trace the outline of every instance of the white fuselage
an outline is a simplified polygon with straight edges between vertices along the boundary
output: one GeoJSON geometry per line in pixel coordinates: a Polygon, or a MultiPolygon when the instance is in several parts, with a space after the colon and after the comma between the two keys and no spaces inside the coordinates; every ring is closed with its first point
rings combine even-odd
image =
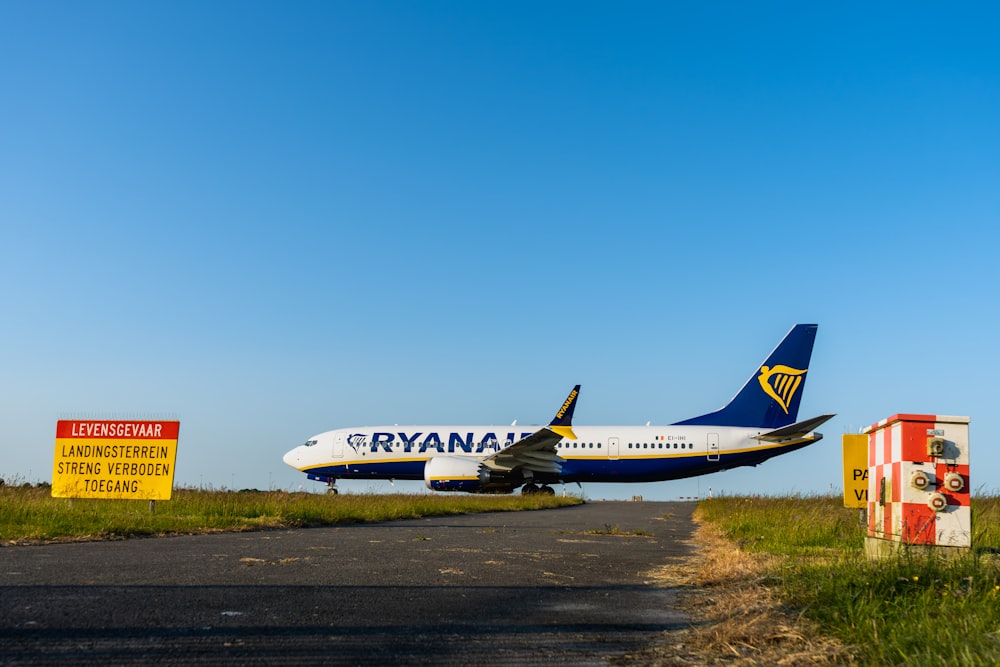
{"type": "MultiPolygon", "coordinates": [[[[563,439],[556,446],[556,454],[563,460],[560,481],[627,482],[675,479],[743,465],[751,465],[811,442],[816,438],[776,443],[756,439],[765,429],[701,426],[574,426],[576,440],[563,439]]],[[[316,435],[284,456],[285,463],[317,478],[363,478],[422,479],[424,464],[435,455],[482,458],[536,431],[540,427],[439,425],[435,426],[384,426],[337,429],[316,435]]]]}

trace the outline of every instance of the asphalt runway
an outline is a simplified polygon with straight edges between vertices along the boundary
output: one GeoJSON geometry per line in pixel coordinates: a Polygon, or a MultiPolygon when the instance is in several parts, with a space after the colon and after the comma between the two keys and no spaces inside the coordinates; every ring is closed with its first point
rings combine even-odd
{"type": "Polygon", "coordinates": [[[655,568],[690,557],[693,503],[595,502],[581,506],[533,512],[493,513],[338,527],[0,548],[0,665],[98,664],[109,665],[367,665],[606,665],[653,642],[660,632],[686,624],[686,615],[674,608],[678,593],[653,586],[645,575],[655,568]]]}

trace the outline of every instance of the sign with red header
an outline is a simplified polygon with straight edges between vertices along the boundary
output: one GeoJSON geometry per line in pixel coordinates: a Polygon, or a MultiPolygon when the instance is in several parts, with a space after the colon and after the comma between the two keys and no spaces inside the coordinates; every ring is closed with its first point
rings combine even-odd
{"type": "Polygon", "coordinates": [[[52,497],[152,500],[170,500],[172,491],[180,421],[107,420],[61,420],[57,422],[52,488],[52,497]]]}

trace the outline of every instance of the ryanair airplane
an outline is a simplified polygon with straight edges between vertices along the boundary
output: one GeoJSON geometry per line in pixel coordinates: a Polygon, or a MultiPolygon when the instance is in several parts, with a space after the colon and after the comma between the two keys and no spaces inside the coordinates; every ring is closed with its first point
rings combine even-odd
{"type": "Polygon", "coordinates": [[[803,447],[823,438],[815,429],[832,417],[832,413],[796,422],[818,325],[802,324],[793,327],[728,404],[716,411],[666,426],[572,426],[572,419],[581,385],[574,387],[549,424],[543,427],[441,425],[356,427],[325,431],[285,454],[283,462],[307,474],[309,479],[326,482],[334,493],[336,479],[424,479],[430,490],[484,493],[511,493],[520,486],[522,494],[553,494],[552,484],[575,482],[652,482],[690,477],[742,466],[754,466],[771,458],[803,447]]]}

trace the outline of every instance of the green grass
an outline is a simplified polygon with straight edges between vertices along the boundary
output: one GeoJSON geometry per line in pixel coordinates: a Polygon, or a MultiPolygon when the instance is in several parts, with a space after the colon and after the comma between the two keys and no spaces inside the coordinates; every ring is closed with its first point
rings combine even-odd
{"type": "Polygon", "coordinates": [[[840,550],[863,549],[864,531],[860,523],[858,510],[844,508],[840,497],[817,496],[797,496],[775,497],[753,496],[749,497],[722,497],[700,503],[697,510],[702,518],[720,526],[726,536],[747,551],[763,551],[797,556],[822,555],[833,549],[840,550]]]}
{"type": "Polygon", "coordinates": [[[700,517],[720,527],[726,536],[744,549],[778,555],[782,564],[772,573],[766,585],[775,586],[787,606],[817,622],[821,628],[853,647],[859,665],[1000,665],[1000,515],[1000,497],[975,497],[972,502],[974,548],[964,556],[948,559],[904,552],[893,558],[870,563],[863,554],[864,529],[859,525],[858,510],[842,508],[840,497],[720,498],[699,504],[700,517]]]}
{"type": "Polygon", "coordinates": [[[623,537],[652,537],[652,534],[647,531],[640,529],[630,531],[622,530],[618,524],[613,525],[606,523],[603,528],[597,529],[591,529],[585,532],[591,535],[605,535],[623,537]]]}
{"type": "Polygon", "coordinates": [[[147,501],[134,501],[52,498],[46,487],[2,486],[0,490],[0,544],[75,539],[105,539],[213,531],[233,531],[272,528],[318,526],[494,511],[530,510],[578,504],[581,499],[538,496],[405,495],[324,495],[275,491],[226,492],[179,489],[174,491],[170,501],[156,501],[153,514],[147,501]]]}

